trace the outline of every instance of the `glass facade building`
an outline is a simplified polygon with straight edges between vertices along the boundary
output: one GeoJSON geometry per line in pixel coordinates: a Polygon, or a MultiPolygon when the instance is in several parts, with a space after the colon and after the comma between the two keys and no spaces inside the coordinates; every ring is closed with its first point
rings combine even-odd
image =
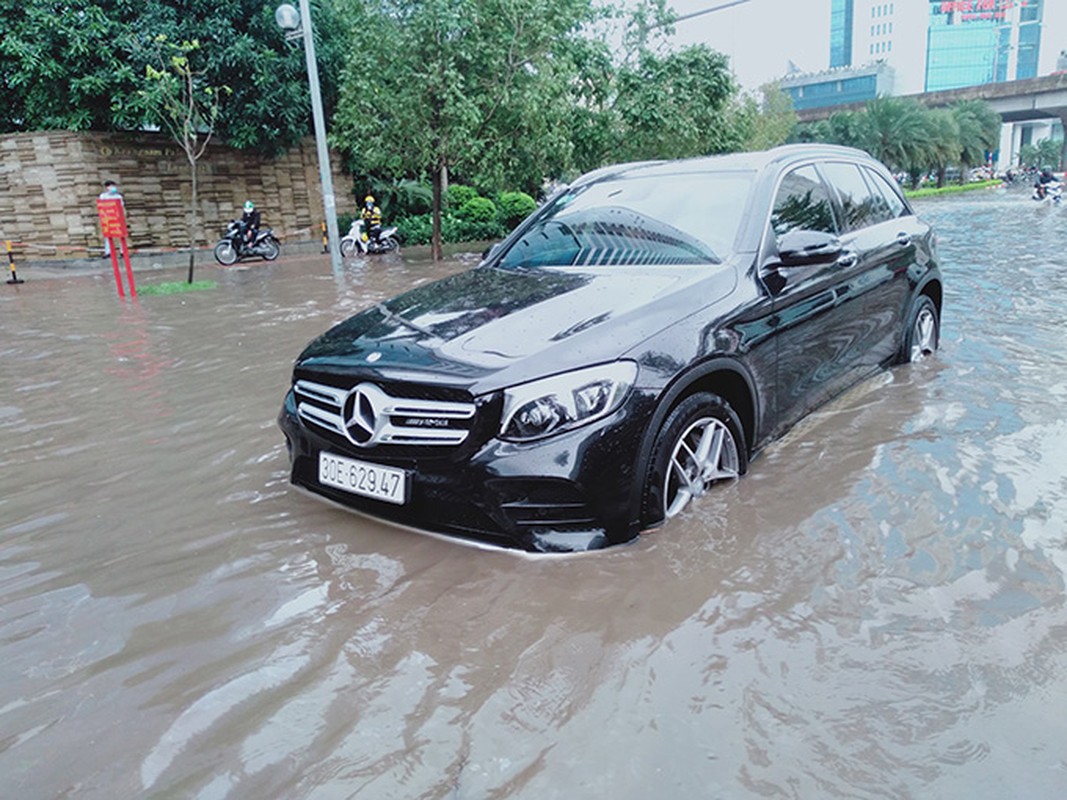
{"type": "Polygon", "coordinates": [[[937,91],[1011,80],[1037,77],[1043,0],[930,0],[925,91],[937,91]]]}
{"type": "Polygon", "coordinates": [[[832,0],[831,9],[830,48],[830,68],[852,66],[852,38],[854,14],[854,0],[832,0]]]}

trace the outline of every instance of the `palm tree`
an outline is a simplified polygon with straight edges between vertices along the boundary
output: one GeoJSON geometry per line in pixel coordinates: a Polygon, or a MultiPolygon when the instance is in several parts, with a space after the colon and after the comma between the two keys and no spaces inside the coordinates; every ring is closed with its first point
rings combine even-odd
{"type": "Polygon", "coordinates": [[[961,170],[961,183],[970,168],[985,163],[987,154],[998,147],[1002,122],[999,114],[983,101],[979,100],[958,101],[951,109],[959,129],[959,150],[958,159],[961,170]]]}
{"type": "MultiPolygon", "coordinates": [[[[946,109],[930,109],[925,111],[925,121],[928,129],[927,142],[927,156],[930,160],[924,165],[936,169],[938,189],[943,187],[947,168],[958,164],[961,150],[960,137],[960,127],[953,113],[946,109]]],[[[924,164],[916,164],[912,166],[921,169],[924,164]]]]}
{"type": "Polygon", "coordinates": [[[894,169],[911,171],[920,165],[924,168],[932,165],[931,148],[927,139],[930,129],[925,110],[916,100],[896,97],[885,97],[870,101],[866,105],[866,113],[862,115],[863,131],[861,140],[864,148],[874,156],[894,169]]]}

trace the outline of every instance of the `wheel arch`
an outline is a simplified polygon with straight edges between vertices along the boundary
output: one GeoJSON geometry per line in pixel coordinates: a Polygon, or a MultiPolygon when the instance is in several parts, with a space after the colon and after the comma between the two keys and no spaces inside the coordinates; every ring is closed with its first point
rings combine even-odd
{"type": "Polygon", "coordinates": [[[635,501],[631,509],[631,518],[639,523],[641,515],[641,499],[657,436],[670,413],[684,400],[695,393],[706,392],[717,395],[728,403],[740,419],[745,440],[744,444],[746,457],[752,454],[760,421],[758,398],[754,380],[742,365],[730,359],[714,359],[693,368],[677,378],[660,394],[654,411],[645,430],[638,456],[635,473],[641,484],[633,494],[635,501]]]}
{"type": "Polygon", "coordinates": [[[940,279],[936,277],[932,277],[920,286],[915,294],[915,298],[924,295],[928,296],[934,304],[940,319],[942,313],[943,289],[940,279]]]}

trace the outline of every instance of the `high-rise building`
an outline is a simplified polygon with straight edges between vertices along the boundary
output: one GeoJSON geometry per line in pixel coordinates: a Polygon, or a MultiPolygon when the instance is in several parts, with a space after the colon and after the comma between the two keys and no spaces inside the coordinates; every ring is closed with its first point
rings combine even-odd
{"type": "Polygon", "coordinates": [[[924,91],[933,91],[1036,77],[1039,73],[1039,62],[1044,0],[929,0],[926,70],[924,91]]]}
{"type": "Polygon", "coordinates": [[[852,65],[852,45],[854,10],[854,0],[832,0],[831,9],[830,44],[830,55],[829,64],[830,68],[848,67],[852,65]]]}
{"type": "Polygon", "coordinates": [[[1058,53],[1067,48],[1067,0],[830,0],[830,34],[829,67],[863,67],[882,60],[894,68],[894,93],[909,94],[1034,77],[1055,72],[1058,53]]]}

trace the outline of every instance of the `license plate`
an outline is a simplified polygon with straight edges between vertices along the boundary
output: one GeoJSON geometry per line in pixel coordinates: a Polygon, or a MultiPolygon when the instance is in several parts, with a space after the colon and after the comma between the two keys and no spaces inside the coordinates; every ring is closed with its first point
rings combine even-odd
{"type": "Polygon", "coordinates": [[[319,456],[319,483],[358,495],[401,505],[407,501],[407,475],[403,470],[335,455],[321,450],[319,456]]]}

